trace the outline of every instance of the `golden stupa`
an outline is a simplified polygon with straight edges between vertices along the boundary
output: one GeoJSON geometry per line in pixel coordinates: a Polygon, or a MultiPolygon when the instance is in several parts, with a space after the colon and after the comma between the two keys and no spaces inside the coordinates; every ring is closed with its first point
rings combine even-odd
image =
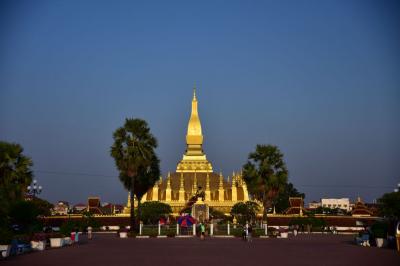
{"type": "MultiPolygon", "coordinates": [[[[204,203],[216,210],[229,214],[232,207],[236,203],[249,200],[247,188],[241,174],[233,172],[232,176],[225,179],[221,173],[219,174],[213,172],[212,164],[208,161],[202,148],[203,140],[202,128],[198,112],[198,103],[195,89],[194,89],[192,102],[191,115],[189,120],[186,138],[187,149],[183,156],[182,160],[177,164],[176,171],[167,175],[164,179],[160,176],[160,180],[142,197],[142,202],[149,201],[158,201],[169,204],[173,211],[173,215],[178,215],[185,207],[188,200],[200,190],[204,192],[204,203]]],[[[128,203],[124,212],[129,214],[130,204],[128,196],[128,203]]]]}

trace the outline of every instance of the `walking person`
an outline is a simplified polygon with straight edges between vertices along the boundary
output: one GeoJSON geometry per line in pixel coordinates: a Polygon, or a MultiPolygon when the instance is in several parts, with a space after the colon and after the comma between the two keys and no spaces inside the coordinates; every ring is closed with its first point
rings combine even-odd
{"type": "Polygon", "coordinates": [[[200,229],[201,237],[200,235],[202,241],[203,239],[204,241],[205,235],[205,226],[203,222],[201,223],[200,224],[200,229]]]}
{"type": "Polygon", "coordinates": [[[250,225],[252,224],[248,225],[247,232],[248,230],[247,240],[248,242],[252,242],[252,225],[250,225]]]}
{"type": "Polygon", "coordinates": [[[88,237],[89,240],[93,239],[92,238],[92,229],[93,229],[90,225],[87,229],[88,237]]]}
{"type": "Polygon", "coordinates": [[[78,227],[75,227],[74,232],[75,230],[75,243],[78,243],[79,241],[79,231],[78,227]]]}
{"type": "Polygon", "coordinates": [[[248,222],[246,222],[245,227],[245,240],[248,241],[249,233],[249,226],[248,222]]]}
{"type": "Polygon", "coordinates": [[[246,234],[247,236],[246,230],[247,232],[246,227],[247,226],[244,226],[242,232],[242,238],[245,242],[246,240],[246,236],[247,238],[246,234]]]}

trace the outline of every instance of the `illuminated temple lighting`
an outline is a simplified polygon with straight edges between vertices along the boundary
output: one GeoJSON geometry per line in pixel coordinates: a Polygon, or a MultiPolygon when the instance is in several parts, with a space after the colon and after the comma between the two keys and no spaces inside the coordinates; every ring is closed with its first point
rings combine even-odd
{"type": "MultiPolygon", "coordinates": [[[[186,143],[187,147],[182,159],[177,165],[175,172],[169,173],[165,179],[161,178],[143,197],[141,202],[150,201],[159,201],[170,205],[174,215],[179,215],[181,211],[185,208],[187,202],[196,192],[200,188],[205,194],[204,203],[215,210],[228,214],[233,206],[237,203],[249,200],[247,187],[242,177],[242,173],[233,173],[231,178],[225,179],[221,173],[214,173],[212,165],[207,159],[202,147],[204,139],[198,109],[198,101],[196,95],[196,88],[194,88],[191,109],[191,113],[187,128],[186,143]]],[[[128,203],[123,213],[129,213],[131,205],[128,198],[128,203]]]]}

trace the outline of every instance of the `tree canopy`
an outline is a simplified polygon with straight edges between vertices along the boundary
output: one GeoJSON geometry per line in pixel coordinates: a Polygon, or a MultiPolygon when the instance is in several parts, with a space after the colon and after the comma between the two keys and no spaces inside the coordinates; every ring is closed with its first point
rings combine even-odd
{"type": "Polygon", "coordinates": [[[390,193],[385,193],[382,197],[378,199],[379,209],[382,215],[386,217],[391,218],[399,219],[400,217],[400,192],[392,192],[390,193]]]}
{"type": "Polygon", "coordinates": [[[274,204],[276,212],[281,213],[285,211],[289,206],[289,197],[300,197],[304,199],[305,198],[305,194],[300,192],[294,187],[292,183],[291,184],[290,182],[285,184],[284,188],[281,193],[279,193],[277,197],[274,201],[274,204]]]}
{"type": "Polygon", "coordinates": [[[22,145],[0,141],[0,226],[8,224],[9,218],[9,211],[11,210],[11,206],[15,203],[23,200],[27,186],[31,183],[33,176],[31,168],[33,164],[31,159],[23,154],[23,150],[22,145]]]}
{"type": "Polygon", "coordinates": [[[16,200],[22,199],[27,186],[32,182],[33,174],[31,168],[33,164],[31,159],[23,154],[23,149],[21,145],[13,143],[8,143],[0,140],[0,199],[4,204],[4,201],[9,202],[16,200]]]}
{"type": "Polygon", "coordinates": [[[247,222],[251,222],[255,221],[257,212],[258,212],[260,208],[258,204],[256,202],[250,201],[246,201],[248,202],[239,202],[234,205],[231,210],[231,216],[235,216],[240,224],[244,224],[247,222]]]}
{"type": "Polygon", "coordinates": [[[171,206],[167,204],[157,201],[148,201],[143,203],[141,207],[142,209],[142,216],[141,218],[144,223],[149,224],[147,223],[153,224],[157,224],[161,217],[162,218],[167,218],[172,212],[171,206]]]}
{"type": "Polygon", "coordinates": [[[253,198],[262,202],[264,209],[263,211],[265,220],[266,217],[266,211],[268,207],[270,207],[279,194],[284,191],[288,176],[288,172],[285,163],[283,159],[283,155],[277,147],[272,145],[257,145],[255,151],[249,154],[247,163],[243,167],[243,177],[248,187],[249,192],[253,198]]]}
{"type": "Polygon", "coordinates": [[[126,119],[124,126],[117,129],[113,134],[114,142],[111,148],[111,156],[114,158],[116,166],[119,171],[119,178],[125,188],[131,192],[131,230],[136,230],[136,221],[134,209],[134,196],[136,195],[140,203],[141,197],[145,194],[147,190],[153,186],[159,177],[160,172],[159,167],[159,160],[155,152],[157,145],[157,140],[151,133],[146,121],[139,119],[126,119]]]}

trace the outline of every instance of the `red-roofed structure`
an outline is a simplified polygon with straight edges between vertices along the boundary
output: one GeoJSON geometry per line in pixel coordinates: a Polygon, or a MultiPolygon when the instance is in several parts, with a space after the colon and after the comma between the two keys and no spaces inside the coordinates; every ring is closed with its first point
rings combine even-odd
{"type": "Polygon", "coordinates": [[[304,206],[304,202],[303,198],[299,197],[290,197],[289,199],[290,207],[283,212],[286,214],[297,215],[301,215],[303,214],[305,210],[304,206]]]}

